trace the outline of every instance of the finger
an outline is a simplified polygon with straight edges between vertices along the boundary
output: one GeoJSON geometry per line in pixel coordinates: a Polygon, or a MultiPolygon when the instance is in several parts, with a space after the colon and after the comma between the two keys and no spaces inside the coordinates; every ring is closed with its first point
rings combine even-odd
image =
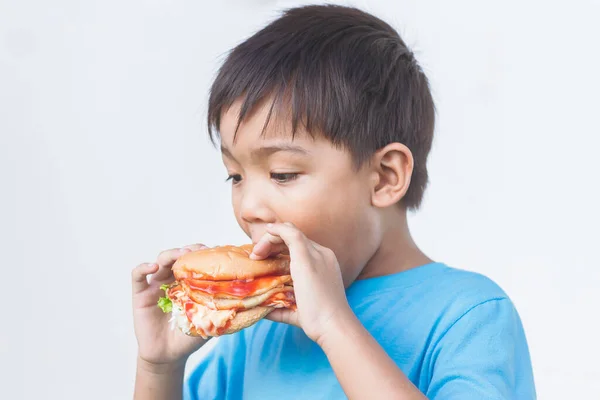
{"type": "Polygon", "coordinates": [[[196,244],[187,245],[182,248],[187,249],[188,249],[191,251],[198,251],[209,247],[205,245],[200,243],[196,243],[196,244]]]}
{"type": "Polygon", "coordinates": [[[284,251],[286,247],[283,241],[280,237],[272,235],[267,232],[262,237],[259,241],[253,248],[250,258],[256,260],[264,259],[270,256],[284,251]]]}
{"type": "MultiPolygon", "coordinates": [[[[304,236],[304,237],[306,241],[309,246],[309,250],[313,250],[312,252],[313,254],[317,254],[317,253],[325,257],[326,257],[330,254],[328,253],[333,253],[330,249],[319,244],[311,240],[304,236]]],[[[284,225],[291,227],[291,228],[296,230],[301,233],[301,232],[293,223],[289,222],[285,222],[284,225]]]]}
{"type": "Polygon", "coordinates": [[[158,255],[156,262],[162,267],[169,267],[182,255],[189,252],[197,251],[208,247],[203,244],[198,243],[184,246],[180,248],[175,248],[163,251],[158,255]]]}
{"type": "Polygon", "coordinates": [[[132,288],[134,295],[148,288],[149,284],[147,278],[148,275],[155,273],[158,269],[158,265],[155,263],[142,263],[132,270],[132,288]]]}
{"type": "Polygon", "coordinates": [[[160,253],[157,258],[156,262],[159,266],[158,271],[154,274],[152,278],[153,280],[164,281],[168,279],[172,276],[171,268],[175,262],[178,258],[185,254],[199,249],[201,245],[190,245],[185,247],[166,250],[160,253]]]}
{"type": "Polygon", "coordinates": [[[337,258],[335,254],[331,249],[321,245],[315,242],[311,242],[315,252],[314,254],[319,254],[319,256],[326,260],[330,262],[335,261],[337,261],[337,258]]]}
{"type": "Polygon", "coordinates": [[[162,268],[166,267],[170,267],[180,256],[188,252],[191,252],[191,250],[183,248],[172,248],[174,249],[165,250],[160,253],[157,257],[156,263],[162,268]]]}
{"type": "Polygon", "coordinates": [[[264,318],[276,322],[280,322],[301,327],[299,321],[297,312],[289,309],[275,309],[264,318]]]}
{"type": "Polygon", "coordinates": [[[289,222],[285,224],[267,224],[267,232],[272,235],[281,238],[289,250],[292,259],[299,261],[309,256],[309,245],[312,249],[311,243],[302,232],[289,222]]]}
{"type": "Polygon", "coordinates": [[[187,249],[181,249],[177,248],[163,251],[158,256],[156,262],[159,267],[156,273],[152,275],[152,280],[165,281],[171,279],[172,275],[171,267],[178,258],[184,254],[191,251],[187,249]]]}

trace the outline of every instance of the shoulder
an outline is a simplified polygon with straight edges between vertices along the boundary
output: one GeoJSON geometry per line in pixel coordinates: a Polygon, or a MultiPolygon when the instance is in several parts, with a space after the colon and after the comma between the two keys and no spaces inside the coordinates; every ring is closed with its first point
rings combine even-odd
{"type": "Polygon", "coordinates": [[[400,315],[414,314],[418,318],[428,320],[434,319],[438,322],[450,323],[473,308],[483,303],[498,301],[510,303],[508,295],[494,280],[482,274],[450,266],[443,263],[433,263],[392,275],[368,279],[354,283],[347,292],[349,302],[356,312],[383,311],[392,311],[400,315]]]}
{"type": "MultiPolygon", "coordinates": [[[[472,312],[481,309],[491,313],[508,310],[512,312],[514,307],[508,295],[499,284],[489,277],[480,273],[454,267],[442,263],[438,263],[421,271],[418,279],[412,280],[413,285],[395,288],[390,292],[386,293],[386,298],[390,299],[390,306],[400,312],[407,313],[414,316],[414,320],[422,323],[424,329],[433,329],[441,333],[466,316],[474,318],[481,314],[472,312]]],[[[488,318],[494,318],[493,314],[488,318]]]]}
{"type": "Polygon", "coordinates": [[[503,307],[513,308],[513,304],[508,295],[500,285],[492,279],[480,273],[452,267],[446,265],[443,274],[438,275],[436,280],[431,283],[433,288],[432,295],[445,315],[452,321],[446,321],[451,323],[461,318],[475,309],[482,306],[499,304],[503,307]]]}
{"type": "MultiPolygon", "coordinates": [[[[444,273],[439,275],[432,285],[436,289],[431,291],[433,297],[430,301],[432,316],[435,320],[434,339],[447,338],[450,332],[457,336],[466,335],[470,337],[476,332],[482,332],[486,331],[491,335],[493,331],[522,331],[521,321],[517,310],[509,296],[499,284],[492,279],[482,274],[453,267],[445,266],[444,273]]],[[[459,340],[455,336],[453,340],[459,340]]]]}
{"type": "Polygon", "coordinates": [[[363,281],[349,291],[348,301],[356,314],[367,328],[377,329],[382,315],[386,315],[386,330],[397,332],[401,331],[411,335],[411,339],[417,340],[424,335],[430,338],[441,336],[457,322],[467,316],[470,321],[480,318],[502,319],[498,312],[508,315],[514,312],[513,305],[506,292],[493,280],[483,274],[449,266],[443,263],[433,263],[393,275],[363,281]],[[411,322],[411,329],[407,331],[404,326],[407,320],[411,322]],[[485,316],[473,311],[481,309],[490,315],[485,316]]]}
{"type": "Polygon", "coordinates": [[[449,300],[453,300],[466,306],[473,305],[487,301],[496,300],[508,299],[508,295],[499,284],[490,278],[482,274],[445,265],[444,273],[439,275],[434,283],[441,296],[446,296],[449,300]]]}

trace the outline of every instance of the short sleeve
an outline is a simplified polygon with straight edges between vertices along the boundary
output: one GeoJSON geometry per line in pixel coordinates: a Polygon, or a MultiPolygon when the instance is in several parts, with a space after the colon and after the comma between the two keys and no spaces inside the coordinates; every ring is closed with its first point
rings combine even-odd
{"type": "Polygon", "coordinates": [[[212,349],[207,352],[207,353],[193,369],[184,382],[183,395],[184,400],[226,399],[232,395],[228,390],[229,383],[236,372],[237,366],[234,360],[240,357],[234,357],[233,349],[241,350],[239,345],[234,342],[238,341],[239,334],[220,337],[212,349]]]}
{"type": "Polygon", "coordinates": [[[526,338],[519,315],[509,299],[503,298],[486,301],[473,307],[455,322],[437,342],[433,354],[431,380],[426,394],[429,399],[475,399],[504,400],[511,399],[528,400],[536,398],[531,362],[526,338]]]}

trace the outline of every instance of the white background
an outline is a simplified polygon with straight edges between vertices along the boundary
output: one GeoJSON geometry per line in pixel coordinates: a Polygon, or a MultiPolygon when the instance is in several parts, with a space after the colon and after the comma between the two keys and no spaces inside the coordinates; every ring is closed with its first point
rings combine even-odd
{"type": "MultiPolygon", "coordinates": [[[[136,350],[130,314],[130,270],[140,262],[152,260],[161,249],[200,241],[211,245],[246,242],[231,213],[228,188],[219,155],[206,140],[205,115],[207,89],[226,51],[296,1],[67,1],[0,0],[0,230],[1,262],[0,397],[7,399],[131,399],[136,350]]],[[[432,80],[438,111],[437,136],[430,161],[431,183],[423,209],[411,218],[413,233],[428,255],[452,265],[486,274],[502,285],[518,306],[528,335],[539,399],[592,398],[600,392],[598,305],[600,301],[598,183],[600,61],[598,49],[600,5],[595,1],[380,1],[353,2],[394,24],[412,47],[432,80]]]]}

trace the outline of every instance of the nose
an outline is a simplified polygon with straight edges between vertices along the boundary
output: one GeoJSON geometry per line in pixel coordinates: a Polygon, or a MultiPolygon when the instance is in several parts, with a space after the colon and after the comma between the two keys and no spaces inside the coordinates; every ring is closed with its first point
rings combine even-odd
{"type": "Polygon", "coordinates": [[[269,204],[268,197],[264,190],[260,190],[260,188],[248,185],[238,200],[239,200],[239,213],[240,217],[244,222],[249,224],[266,223],[270,223],[275,222],[275,214],[269,204]]]}

